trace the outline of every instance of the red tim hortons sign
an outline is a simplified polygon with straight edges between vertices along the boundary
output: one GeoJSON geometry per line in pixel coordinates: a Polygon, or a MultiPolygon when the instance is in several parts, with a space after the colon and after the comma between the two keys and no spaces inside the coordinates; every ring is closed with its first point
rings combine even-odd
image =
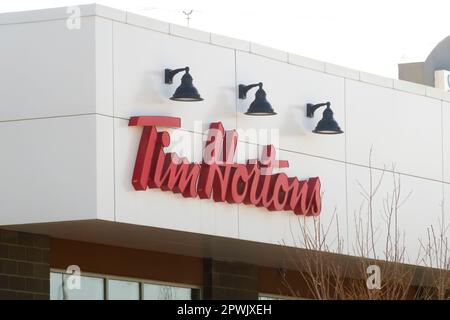
{"type": "Polygon", "coordinates": [[[166,131],[157,131],[156,126],[178,128],[182,125],[180,118],[155,116],[130,117],[129,126],[139,126],[143,127],[132,178],[132,184],[135,190],[145,190],[150,187],[181,194],[183,197],[207,199],[212,199],[217,202],[242,203],[259,207],[264,207],[271,211],[278,211],[285,210],[292,211],[297,215],[318,216],[321,211],[320,180],[317,176],[303,181],[295,177],[289,177],[284,173],[273,173],[273,168],[285,168],[290,166],[287,160],[275,160],[275,148],[271,145],[264,146],[260,160],[249,160],[245,163],[235,163],[234,159],[238,138],[236,130],[225,131],[221,122],[210,123],[201,163],[189,162],[186,158],[180,157],[175,153],[165,153],[164,148],[170,145],[170,134],[166,131]]]}

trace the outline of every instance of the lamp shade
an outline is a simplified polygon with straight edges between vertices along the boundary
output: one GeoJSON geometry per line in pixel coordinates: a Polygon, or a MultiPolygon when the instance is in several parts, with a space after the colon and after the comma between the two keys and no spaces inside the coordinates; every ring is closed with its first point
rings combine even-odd
{"type": "Polygon", "coordinates": [[[271,115],[276,115],[271,105],[267,100],[265,91],[263,90],[261,86],[258,89],[255,94],[255,99],[250,105],[246,113],[244,114],[248,115],[262,116],[271,115]]]}
{"type": "Polygon", "coordinates": [[[203,99],[198,92],[198,90],[194,87],[193,83],[193,79],[188,70],[187,70],[181,79],[181,83],[179,87],[178,87],[173,95],[170,99],[176,101],[187,101],[185,102],[202,101],[203,99]]]}
{"type": "Polygon", "coordinates": [[[335,120],[333,116],[333,112],[328,104],[325,110],[324,110],[322,119],[319,121],[316,127],[313,131],[314,133],[321,134],[339,134],[343,133],[343,132],[336,121],[335,120]]]}

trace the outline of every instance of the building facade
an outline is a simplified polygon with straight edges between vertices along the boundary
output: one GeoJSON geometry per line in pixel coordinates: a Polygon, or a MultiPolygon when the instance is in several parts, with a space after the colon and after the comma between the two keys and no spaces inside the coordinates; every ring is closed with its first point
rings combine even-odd
{"type": "Polygon", "coordinates": [[[413,265],[439,267],[427,264],[421,246],[428,238],[431,225],[438,231],[449,223],[450,171],[450,93],[410,82],[390,79],[291,54],[252,43],[187,28],[97,5],[82,5],[74,9],[60,8],[0,15],[0,298],[105,299],[204,299],[311,298],[294,258],[311,250],[335,251],[341,260],[359,256],[382,260],[396,248],[402,247],[402,262],[413,265]],[[262,117],[245,114],[254,99],[255,89],[248,90],[246,100],[239,96],[239,86],[261,83],[266,94],[256,98],[268,101],[276,114],[262,117]],[[313,134],[322,116],[322,108],[307,118],[307,105],[329,103],[342,134],[313,134]],[[185,165],[185,174],[198,174],[198,180],[174,177],[171,184],[162,175],[171,173],[163,160],[157,177],[157,151],[176,154],[185,165]],[[183,74],[190,74],[203,101],[185,102],[171,100],[183,74]],[[251,178],[244,179],[252,159],[259,169],[271,169],[266,191],[255,186],[254,197],[264,194],[261,200],[250,199],[251,178]],[[213,150],[233,157],[222,167],[205,167],[204,157],[214,139],[224,143],[213,150]],[[327,248],[311,246],[306,239],[317,236],[317,222],[326,233],[327,248]],[[81,272],[81,289],[70,289],[71,275],[65,271],[81,272]],[[174,77],[171,84],[165,83],[165,69],[186,68],[174,77]],[[228,169],[236,181],[217,182],[228,169]],[[219,139],[212,128],[228,138],[219,139]]]}

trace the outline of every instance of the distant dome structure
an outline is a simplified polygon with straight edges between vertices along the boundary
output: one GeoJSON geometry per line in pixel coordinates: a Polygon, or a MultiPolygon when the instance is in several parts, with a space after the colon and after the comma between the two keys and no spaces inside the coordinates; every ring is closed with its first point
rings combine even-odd
{"type": "Polygon", "coordinates": [[[402,63],[398,64],[398,75],[399,79],[434,87],[435,85],[435,70],[450,70],[450,35],[438,43],[423,62],[416,62],[402,63]]]}

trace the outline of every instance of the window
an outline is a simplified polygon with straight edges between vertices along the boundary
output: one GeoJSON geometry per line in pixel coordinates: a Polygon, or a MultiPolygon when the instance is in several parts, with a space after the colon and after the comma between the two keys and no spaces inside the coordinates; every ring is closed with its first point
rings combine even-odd
{"type": "Polygon", "coordinates": [[[125,281],[121,280],[108,280],[108,300],[140,300],[139,283],[137,282],[125,281]]]}
{"type": "Polygon", "coordinates": [[[270,296],[259,295],[258,299],[261,300],[283,300],[283,298],[270,296]]]}
{"type": "Polygon", "coordinates": [[[135,279],[125,279],[111,276],[89,275],[80,277],[79,288],[70,288],[77,283],[70,275],[57,271],[50,272],[50,299],[53,300],[146,300],[196,300],[200,298],[200,290],[196,288],[183,287],[174,285],[152,283],[135,279]]]}
{"type": "Polygon", "coordinates": [[[79,288],[71,288],[71,285],[75,285],[70,278],[70,275],[60,273],[56,273],[52,272],[50,275],[50,300],[104,300],[104,282],[101,278],[81,276],[79,284],[79,288]]]}
{"type": "Polygon", "coordinates": [[[192,300],[191,293],[192,289],[188,288],[177,287],[160,285],[150,284],[143,284],[143,299],[146,300],[192,300]]]}
{"type": "Polygon", "coordinates": [[[51,272],[50,275],[50,300],[63,300],[62,282],[63,276],[61,273],[57,273],[51,272]]]}
{"type": "Polygon", "coordinates": [[[286,296],[271,294],[260,293],[258,299],[259,300],[310,300],[302,297],[286,296]]]}
{"type": "MultiPolygon", "coordinates": [[[[64,285],[64,293],[67,300],[104,300],[104,280],[100,278],[92,277],[81,276],[80,288],[69,289],[67,285],[64,285]]],[[[64,283],[68,284],[70,280],[68,275],[64,275],[64,283]]]]}

